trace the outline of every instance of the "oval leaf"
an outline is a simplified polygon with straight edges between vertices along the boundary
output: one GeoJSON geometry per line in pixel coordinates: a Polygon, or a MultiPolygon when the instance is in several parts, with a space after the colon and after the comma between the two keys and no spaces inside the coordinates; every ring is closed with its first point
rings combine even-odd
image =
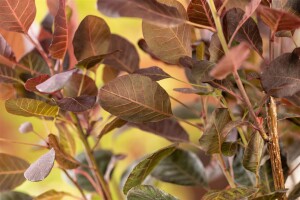
{"type": "Polygon", "coordinates": [[[83,96],[75,97],[69,97],[61,99],[56,101],[57,105],[63,110],[74,112],[82,112],[86,111],[90,109],[95,105],[97,96],[96,98],[96,96],[81,95],[83,96]]]}
{"type": "Polygon", "coordinates": [[[171,145],[171,146],[161,149],[147,157],[142,161],[134,167],[134,168],[130,174],[123,188],[124,195],[125,194],[127,194],[130,189],[141,184],[145,179],[152,171],[159,162],[166,157],[176,150],[176,145],[171,145]]]}
{"type": "Polygon", "coordinates": [[[128,194],[127,197],[128,200],[166,200],[178,200],[178,199],[155,187],[150,185],[139,185],[141,186],[137,186],[131,189],[128,194]]]}
{"type": "Polygon", "coordinates": [[[152,172],[151,175],[156,178],[162,181],[176,184],[181,185],[190,186],[201,185],[207,187],[208,185],[207,178],[204,167],[197,155],[189,151],[185,151],[180,149],[176,149],[172,154],[162,160],[155,168],[152,172]]]}
{"type": "Polygon", "coordinates": [[[172,116],[171,106],[169,97],[165,90],[158,84],[154,81],[147,77],[139,75],[133,74],[119,77],[110,82],[100,89],[100,104],[104,109],[112,114],[121,118],[127,121],[134,122],[153,122],[162,120],[168,118],[172,116]]]}
{"type": "MultiPolygon", "coordinates": [[[[24,171],[29,167],[29,163],[26,161],[20,158],[6,154],[2,153],[0,153],[0,180],[6,180],[0,182],[0,191],[2,191],[11,190],[20,185],[25,181],[25,179],[23,175],[24,171]]],[[[2,200],[1,196],[1,192],[0,195],[0,199],[2,200]]]]}
{"type": "Polygon", "coordinates": [[[49,152],[40,157],[38,160],[31,164],[24,174],[25,178],[30,181],[35,182],[44,180],[49,174],[51,171],[53,167],[55,159],[55,150],[52,148],[49,152]]]}
{"type": "MultiPolygon", "coordinates": [[[[189,25],[183,24],[173,28],[166,28],[149,23],[144,21],[142,26],[144,38],[151,52],[158,58],[165,62],[172,64],[178,64],[180,57],[187,56],[191,56],[191,46],[190,39],[191,29],[189,25]]],[[[163,3],[174,8],[177,8],[182,15],[186,17],[186,12],[184,7],[177,1],[168,0],[164,0],[163,3]]]]}
{"type": "Polygon", "coordinates": [[[3,200],[32,200],[33,198],[27,194],[19,192],[14,191],[10,191],[8,192],[4,192],[0,193],[0,199],[3,200]]]}
{"type": "Polygon", "coordinates": [[[191,21],[195,23],[207,26],[214,27],[215,27],[214,20],[211,13],[208,2],[205,0],[191,0],[191,1],[188,6],[187,11],[190,22],[191,21]]]}
{"type": "Polygon", "coordinates": [[[36,11],[35,0],[18,0],[14,1],[6,0],[2,0],[0,6],[1,11],[0,18],[0,27],[8,31],[18,32],[23,33],[27,33],[29,28],[34,20],[36,13],[36,11]]]}
{"type": "Polygon", "coordinates": [[[38,92],[38,89],[37,91],[36,86],[44,82],[48,79],[50,78],[50,76],[46,74],[45,74],[32,78],[28,79],[25,84],[24,86],[27,91],[34,92],[38,92]]]}
{"type": "Polygon", "coordinates": [[[113,0],[115,1],[107,0],[98,0],[97,5],[98,5],[98,9],[101,13],[110,17],[134,17],[141,18],[148,21],[153,22],[159,25],[172,26],[184,23],[185,19],[177,9],[158,2],[154,0],[142,0],[144,1],[136,0],[113,0]]]}
{"type": "Polygon", "coordinates": [[[160,68],[156,66],[152,66],[154,67],[150,67],[141,69],[135,71],[134,73],[146,76],[150,78],[154,81],[158,81],[169,78],[173,78],[171,76],[160,68]]]}
{"type": "Polygon", "coordinates": [[[19,115],[27,117],[35,116],[54,117],[58,114],[59,110],[58,106],[53,106],[42,101],[32,99],[24,98],[19,98],[17,99],[12,99],[8,100],[5,102],[5,106],[7,111],[8,112],[15,115],[19,115]]]}
{"type": "Polygon", "coordinates": [[[258,189],[254,188],[231,188],[233,189],[224,190],[216,192],[215,191],[209,192],[201,199],[204,200],[216,200],[216,199],[220,200],[237,199],[246,199],[256,193],[258,189]]]}
{"type": "Polygon", "coordinates": [[[113,130],[117,128],[119,128],[125,125],[126,123],[127,125],[127,121],[121,119],[117,117],[114,117],[113,120],[112,120],[103,127],[105,128],[103,128],[98,136],[98,138],[99,138],[113,130]]]}

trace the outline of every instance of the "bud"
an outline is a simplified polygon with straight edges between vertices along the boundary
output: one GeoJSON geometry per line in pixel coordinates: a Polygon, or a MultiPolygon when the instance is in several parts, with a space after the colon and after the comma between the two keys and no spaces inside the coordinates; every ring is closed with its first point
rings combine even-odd
{"type": "Polygon", "coordinates": [[[31,123],[30,122],[26,122],[22,124],[21,124],[19,128],[19,132],[25,134],[26,133],[33,132],[33,127],[31,123]]]}

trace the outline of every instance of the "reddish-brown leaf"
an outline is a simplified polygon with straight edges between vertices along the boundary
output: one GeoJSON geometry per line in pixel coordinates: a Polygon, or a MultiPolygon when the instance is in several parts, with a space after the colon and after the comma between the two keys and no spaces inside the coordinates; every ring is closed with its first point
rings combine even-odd
{"type": "Polygon", "coordinates": [[[27,33],[29,28],[34,20],[36,13],[36,11],[35,0],[1,0],[0,3],[0,27],[6,30],[10,31],[23,33],[27,33]]]}
{"type": "Polygon", "coordinates": [[[154,67],[151,67],[140,69],[134,72],[137,74],[140,74],[148,77],[155,81],[159,81],[164,79],[171,78],[171,76],[160,68],[156,66],[152,66],[154,67]]]}
{"type": "Polygon", "coordinates": [[[37,91],[36,86],[42,83],[47,80],[50,76],[46,74],[45,74],[32,78],[28,79],[25,84],[24,86],[26,90],[33,92],[38,92],[38,89],[37,91]]]}
{"type": "Polygon", "coordinates": [[[257,10],[259,14],[264,22],[266,24],[270,27],[274,35],[275,32],[286,30],[284,31],[290,30],[294,30],[300,27],[300,18],[290,13],[280,10],[273,9],[265,6],[259,6],[257,10]]]}
{"type": "Polygon", "coordinates": [[[4,58],[8,58],[10,60],[15,61],[16,59],[13,51],[12,50],[12,49],[5,39],[4,39],[2,35],[0,33],[0,55],[6,57],[4,58]]]}
{"type": "Polygon", "coordinates": [[[195,23],[207,26],[214,27],[216,27],[215,26],[211,11],[210,10],[207,0],[191,0],[191,1],[187,9],[189,20],[195,23]]]}
{"type": "Polygon", "coordinates": [[[242,42],[237,46],[232,48],[220,61],[210,72],[210,76],[211,76],[219,80],[221,80],[225,78],[231,73],[235,70],[239,69],[244,61],[247,59],[250,54],[250,50],[248,44],[244,42],[242,42]]]}
{"type": "Polygon", "coordinates": [[[73,97],[69,97],[58,100],[56,102],[59,107],[64,110],[74,112],[83,112],[90,109],[95,105],[97,96],[96,98],[96,96],[81,95],[83,96],[73,97]]]}
{"type": "Polygon", "coordinates": [[[59,3],[59,8],[55,17],[54,24],[54,30],[53,39],[49,49],[51,56],[56,59],[63,59],[65,55],[67,49],[68,43],[68,31],[66,13],[65,4],[65,0],[60,0],[59,3]]]}

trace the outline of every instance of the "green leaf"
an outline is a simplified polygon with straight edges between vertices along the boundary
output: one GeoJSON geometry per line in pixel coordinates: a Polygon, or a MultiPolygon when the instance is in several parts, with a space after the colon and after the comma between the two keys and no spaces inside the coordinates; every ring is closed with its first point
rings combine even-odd
{"type": "Polygon", "coordinates": [[[118,117],[124,120],[132,122],[153,122],[162,120],[168,118],[172,116],[171,105],[169,97],[165,90],[156,82],[147,77],[135,74],[119,77],[108,83],[100,89],[100,104],[105,110],[118,117]]]}
{"type": "Polygon", "coordinates": [[[176,149],[172,154],[162,160],[154,169],[151,174],[154,177],[162,181],[176,184],[181,185],[192,186],[199,185],[207,187],[208,185],[207,178],[204,167],[201,161],[197,156],[197,155],[190,151],[185,151],[180,149],[176,149]]]}
{"type": "MultiPolygon", "coordinates": [[[[110,161],[113,156],[113,154],[111,151],[105,150],[95,150],[93,154],[95,158],[96,162],[100,172],[100,174],[104,175],[105,174],[110,161]]],[[[76,178],[80,187],[85,190],[90,191],[90,192],[95,191],[94,187],[91,184],[86,177],[78,173],[76,173],[76,178]]],[[[85,153],[82,153],[77,156],[77,160],[83,164],[86,165],[88,165],[88,161],[87,161],[85,153]]],[[[85,172],[86,172],[91,176],[93,176],[90,170],[85,167],[79,166],[81,167],[77,168],[85,172]]]]}
{"type": "Polygon", "coordinates": [[[76,145],[73,135],[72,137],[73,130],[69,129],[71,128],[66,125],[68,124],[61,122],[63,123],[57,123],[55,124],[58,130],[59,138],[60,145],[64,151],[72,156],[74,156],[76,152],[76,145]]]}
{"type": "Polygon", "coordinates": [[[0,181],[0,191],[2,191],[11,190],[20,185],[25,181],[23,174],[28,167],[29,167],[29,163],[26,161],[20,158],[6,154],[2,153],[0,153],[0,180],[6,180],[4,181],[0,181]]]}
{"type": "Polygon", "coordinates": [[[128,192],[127,199],[130,200],[178,200],[178,199],[155,187],[150,185],[141,185],[133,188],[128,192]]]}
{"type": "Polygon", "coordinates": [[[244,167],[248,170],[256,174],[257,173],[259,172],[260,164],[261,161],[264,144],[264,140],[263,139],[258,132],[254,132],[251,136],[250,141],[249,141],[244,153],[243,164],[244,167]]]}
{"type": "Polygon", "coordinates": [[[56,117],[59,111],[59,109],[57,106],[53,106],[42,101],[32,99],[24,98],[20,98],[16,99],[12,99],[8,100],[5,102],[5,106],[7,111],[8,112],[15,115],[19,115],[27,117],[36,116],[52,117],[56,117]]]}
{"type": "Polygon", "coordinates": [[[177,145],[171,145],[171,146],[161,149],[154,153],[148,156],[136,166],[134,168],[130,174],[123,188],[124,195],[125,194],[127,194],[130,189],[141,184],[145,178],[149,175],[158,163],[163,159],[175,151],[177,145]]]}
{"type": "Polygon", "coordinates": [[[254,188],[244,188],[240,187],[238,188],[234,188],[226,190],[218,191],[212,191],[207,193],[202,199],[203,200],[221,200],[242,199],[246,199],[250,197],[258,191],[258,189],[254,188]]]}
{"type": "MultiPolygon", "coordinates": [[[[278,190],[280,191],[276,191],[269,194],[260,196],[258,197],[253,198],[252,200],[275,200],[280,199],[286,194],[287,190],[278,190]]],[[[295,198],[290,199],[293,200],[297,198],[295,198]]]]}
{"type": "Polygon", "coordinates": [[[236,142],[224,142],[223,144],[222,142],[221,150],[223,155],[226,156],[230,156],[228,157],[235,155],[237,151],[238,147],[238,143],[236,142]]]}
{"type": "Polygon", "coordinates": [[[61,200],[66,196],[72,196],[68,193],[64,192],[59,192],[55,190],[51,190],[47,191],[34,198],[34,200],[47,200],[51,199],[56,200],[61,200]]]}
{"type": "Polygon", "coordinates": [[[288,196],[288,200],[294,200],[298,198],[299,196],[300,198],[300,182],[298,183],[297,183],[291,191],[289,195],[288,196]]]}
{"type": "Polygon", "coordinates": [[[32,200],[33,198],[27,194],[19,192],[13,191],[7,191],[9,192],[4,192],[0,193],[0,199],[3,200],[32,200]]]}
{"type": "Polygon", "coordinates": [[[217,63],[225,54],[225,53],[221,45],[221,43],[218,37],[217,33],[214,33],[211,38],[209,49],[210,59],[211,62],[217,63]]]}
{"type": "Polygon", "coordinates": [[[17,77],[15,71],[11,68],[5,65],[0,64],[0,84],[1,82],[8,83],[19,83],[20,81],[17,77]]]}
{"type": "MultiPolygon", "coordinates": [[[[165,62],[172,64],[178,64],[180,57],[187,56],[191,56],[191,44],[190,42],[191,28],[188,24],[183,24],[172,28],[168,28],[160,26],[143,21],[142,27],[144,38],[151,52],[158,58],[165,62]]],[[[164,0],[160,2],[177,9],[183,17],[187,18],[186,11],[182,4],[177,1],[169,0],[164,0]]]]}

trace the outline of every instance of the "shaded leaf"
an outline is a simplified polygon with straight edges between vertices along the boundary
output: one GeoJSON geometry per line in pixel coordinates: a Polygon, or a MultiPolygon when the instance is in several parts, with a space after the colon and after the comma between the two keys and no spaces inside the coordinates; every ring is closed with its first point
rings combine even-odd
{"type": "MultiPolygon", "coordinates": [[[[191,30],[189,25],[183,24],[173,28],[166,28],[149,23],[144,21],[142,26],[144,38],[149,47],[150,51],[158,58],[163,61],[172,64],[178,64],[179,58],[185,56],[191,56],[191,45],[190,38],[191,30]]],[[[163,0],[162,2],[166,5],[171,6],[178,9],[181,14],[186,17],[186,12],[184,7],[179,2],[170,0],[163,0]]]]}
{"type": "Polygon", "coordinates": [[[41,194],[34,198],[34,200],[47,200],[51,199],[56,200],[61,200],[66,196],[72,196],[68,193],[64,192],[59,192],[55,190],[50,190],[48,191],[47,191],[41,194]]]}
{"type": "Polygon", "coordinates": [[[190,151],[185,151],[180,149],[176,149],[172,154],[162,160],[155,168],[152,172],[151,175],[156,178],[162,181],[180,185],[191,186],[200,185],[206,187],[208,186],[207,178],[204,167],[201,161],[197,156],[197,155],[190,151]]]}
{"type": "MultiPolygon", "coordinates": [[[[98,167],[100,172],[100,174],[104,175],[106,172],[109,164],[113,156],[113,154],[111,151],[105,150],[97,150],[93,152],[93,154],[94,156],[98,167]]],[[[85,190],[90,191],[90,192],[95,191],[94,188],[88,180],[83,175],[76,173],[76,178],[80,187],[85,190]]],[[[86,165],[88,165],[88,161],[86,159],[85,153],[82,153],[77,156],[77,160],[83,164],[86,165]]],[[[92,176],[92,174],[90,170],[84,167],[80,167],[77,169],[79,169],[86,172],[91,176],[92,176]]]]}
{"type": "Polygon", "coordinates": [[[166,119],[158,122],[140,123],[133,124],[135,123],[130,123],[130,125],[138,128],[144,131],[146,131],[165,138],[171,141],[176,142],[176,141],[179,142],[189,141],[189,135],[177,121],[172,119],[166,119]]]}
{"type": "Polygon", "coordinates": [[[32,78],[28,79],[25,84],[24,86],[27,91],[34,92],[38,92],[38,89],[37,91],[36,86],[44,82],[48,79],[50,78],[50,76],[46,74],[45,74],[32,78]]]}
{"type": "MultiPolygon", "coordinates": [[[[258,27],[254,20],[250,17],[244,21],[243,20],[246,14],[242,9],[236,8],[232,8],[234,9],[229,10],[224,17],[224,27],[226,27],[227,38],[228,42],[235,32],[235,31],[238,27],[238,30],[235,35],[234,40],[240,42],[246,42],[251,45],[251,46],[257,53],[262,54],[263,53],[262,40],[258,27]],[[241,27],[240,26],[239,28],[240,24],[242,24],[241,27]]],[[[251,1],[252,5],[256,1],[251,1]]],[[[257,7],[259,4],[258,2],[257,7]]]]}
{"type": "Polygon", "coordinates": [[[105,54],[93,56],[89,57],[79,61],[77,64],[77,66],[82,66],[88,69],[93,67],[101,63],[104,59],[110,55],[114,54],[118,51],[114,51],[116,52],[113,52],[105,54]]]}
{"type": "Polygon", "coordinates": [[[155,187],[150,185],[141,185],[133,188],[128,192],[127,199],[130,200],[169,200],[178,200],[178,199],[155,187]]]}
{"type": "Polygon", "coordinates": [[[113,120],[112,120],[103,127],[105,128],[103,128],[98,136],[99,138],[113,130],[117,128],[119,128],[123,126],[128,122],[117,117],[114,117],[113,120]]]}
{"type": "MultiPolygon", "coordinates": [[[[25,181],[25,179],[23,175],[24,171],[28,168],[29,164],[28,162],[20,158],[10,155],[2,153],[0,153],[0,180],[2,180],[0,183],[0,191],[11,190],[20,185],[25,181]]],[[[1,193],[1,191],[0,193],[1,200],[2,200],[1,193]]]]}
{"type": "Polygon", "coordinates": [[[48,176],[52,169],[54,164],[55,158],[55,152],[53,148],[49,151],[49,152],[40,157],[38,160],[31,164],[27,170],[25,171],[24,176],[27,180],[34,182],[41,181],[45,179],[48,176]]]}
{"type": "Polygon", "coordinates": [[[33,99],[23,98],[20,98],[16,99],[12,99],[8,100],[5,102],[5,106],[7,111],[8,112],[15,115],[19,115],[27,117],[34,116],[54,117],[58,114],[59,109],[57,106],[53,106],[42,101],[37,100],[33,99]]]}
{"type": "Polygon", "coordinates": [[[63,88],[68,81],[71,77],[76,71],[76,69],[74,69],[68,71],[56,74],[50,77],[49,79],[42,83],[36,86],[36,87],[39,92],[46,93],[53,93],[63,88]]]}
{"type": "Polygon", "coordinates": [[[237,188],[233,188],[225,190],[219,191],[212,191],[207,193],[202,199],[203,200],[220,200],[237,199],[246,199],[250,197],[255,194],[258,190],[259,189],[253,188],[245,188],[239,187],[237,188]]]}
{"type": "Polygon", "coordinates": [[[214,78],[209,75],[209,74],[211,70],[216,64],[212,62],[204,60],[198,61],[197,61],[193,59],[192,62],[192,76],[195,81],[199,84],[203,82],[208,82],[214,80],[214,78]]]}
{"type": "Polygon", "coordinates": [[[74,51],[75,57],[76,55],[77,60],[83,60],[92,56],[96,56],[106,54],[109,48],[111,35],[109,27],[103,19],[95,16],[89,15],[88,14],[81,22],[78,28],[75,33],[73,41],[74,51]]]}
{"type": "Polygon", "coordinates": [[[241,150],[239,150],[234,158],[233,163],[232,165],[234,174],[235,182],[239,184],[241,186],[254,186],[255,184],[255,175],[249,171],[245,169],[242,162],[243,162],[243,156],[244,152],[242,148],[239,149],[241,150]]]}
{"type": "Polygon", "coordinates": [[[116,78],[119,75],[120,71],[114,68],[112,68],[108,66],[104,66],[102,74],[102,79],[104,84],[109,82],[116,78]]]}
{"type": "Polygon", "coordinates": [[[56,59],[63,59],[66,53],[68,45],[68,28],[66,14],[65,4],[65,0],[59,0],[59,7],[54,20],[54,29],[53,38],[50,46],[49,49],[51,56],[56,59]]]}
{"type": "Polygon", "coordinates": [[[13,191],[10,191],[6,192],[1,192],[0,195],[0,199],[3,200],[32,200],[32,197],[27,194],[19,192],[13,191]]]}
{"type": "Polygon", "coordinates": [[[152,154],[148,156],[142,161],[137,165],[134,168],[130,174],[123,188],[124,195],[125,194],[127,194],[130,189],[141,184],[143,181],[151,172],[160,161],[175,151],[176,147],[176,145],[171,145],[171,146],[161,149],[152,154]]]}
{"type": "Polygon", "coordinates": [[[74,97],[67,97],[56,101],[57,105],[63,110],[74,112],[82,112],[86,111],[90,109],[95,105],[97,96],[80,95],[82,96],[74,97]]]}
{"type": "MultiPolygon", "coordinates": [[[[36,49],[34,49],[28,53],[20,59],[19,63],[27,67],[31,71],[31,75],[50,74],[50,71],[48,65],[45,60],[44,60],[36,49]]],[[[22,69],[18,69],[18,71],[25,72],[27,73],[28,72],[22,69]]]]}
{"type": "Polygon", "coordinates": [[[113,0],[115,1],[107,0],[98,0],[97,3],[98,9],[101,13],[110,17],[135,17],[144,19],[144,20],[152,22],[162,26],[173,26],[181,24],[185,22],[185,19],[179,11],[175,8],[153,0],[142,0],[144,1],[136,0],[113,0]]]}
{"type": "Polygon", "coordinates": [[[66,153],[64,151],[60,146],[60,145],[56,136],[52,134],[49,134],[48,137],[48,141],[50,148],[53,148],[55,152],[55,159],[60,166],[61,167],[64,169],[74,169],[78,167],[79,166],[78,161],[77,161],[69,155],[66,153]]]}
{"type": "Polygon", "coordinates": [[[287,191],[288,190],[278,190],[280,191],[276,191],[266,195],[264,195],[257,197],[256,197],[251,200],[275,200],[280,199],[284,196],[287,191]]]}
{"type": "Polygon", "coordinates": [[[251,136],[250,141],[249,141],[244,153],[243,164],[244,167],[248,170],[256,174],[257,173],[259,172],[260,164],[262,156],[264,141],[258,132],[254,132],[251,136]]]}
{"type": "Polygon", "coordinates": [[[208,50],[209,50],[210,57],[210,61],[216,63],[225,55],[225,53],[223,49],[220,41],[218,37],[217,33],[214,33],[211,38],[210,45],[208,50]]]}
{"type": "Polygon", "coordinates": [[[214,90],[207,85],[207,87],[199,88],[198,87],[194,88],[174,88],[173,90],[177,92],[179,92],[185,94],[191,94],[206,95],[211,94],[214,90]]]}
{"type": "Polygon", "coordinates": [[[73,131],[69,129],[69,127],[64,123],[57,123],[55,124],[58,130],[59,138],[59,142],[61,147],[64,151],[72,156],[74,156],[76,152],[76,145],[73,135],[72,137],[72,133],[73,131]]]}
{"type": "Polygon", "coordinates": [[[223,144],[222,142],[221,150],[223,155],[231,157],[229,156],[231,156],[235,155],[237,151],[238,147],[238,146],[237,142],[224,142],[223,144]]]}
{"type": "Polygon", "coordinates": [[[100,104],[104,109],[112,114],[121,118],[127,121],[134,122],[153,122],[165,119],[171,117],[172,115],[170,100],[168,95],[166,92],[159,84],[147,77],[135,74],[119,77],[108,83],[100,89],[100,104]]]}
{"type": "Polygon", "coordinates": [[[271,29],[274,36],[274,33],[279,31],[286,30],[284,31],[290,30],[294,30],[300,27],[300,18],[295,15],[289,13],[281,10],[278,10],[264,6],[259,6],[257,10],[257,11],[264,23],[268,25],[271,29]]]}
{"type": "Polygon", "coordinates": [[[135,71],[134,73],[146,76],[150,78],[154,81],[158,81],[169,78],[173,78],[171,76],[160,68],[156,66],[152,66],[154,67],[150,67],[141,69],[135,71]]]}
{"type": "Polygon", "coordinates": [[[214,27],[215,27],[214,20],[212,16],[211,10],[210,10],[208,2],[205,0],[192,0],[189,4],[187,10],[189,20],[195,23],[207,26],[214,27]]]}
{"type": "Polygon", "coordinates": [[[247,59],[250,54],[250,50],[247,43],[242,42],[237,46],[230,49],[229,51],[218,63],[210,72],[210,76],[211,76],[219,80],[225,79],[227,76],[235,70],[238,70],[241,66],[243,62],[247,59]]]}
{"type": "Polygon", "coordinates": [[[0,55],[10,60],[15,61],[16,57],[15,59],[15,55],[14,52],[12,50],[12,49],[3,36],[0,33],[0,55]]]}
{"type": "Polygon", "coordinates": [[[0,96],[0,100],[4,100],[4,101],[6,100],[14,97],[16,93],[16,91],[13,85],[12,84],[4,83],[0,83],[0,92],[1,90],[0,96]]]}
{"type": "Polygon", "coordinates": [[[36,13],[36,11],[35,0],[17,0],[13,1],[3,0],[1,3],[0,7],[1,11],[0,18],[0,27],[8,31],[18,32],[23,33],[27,33],[29,28],[34,20],[36,13]]]}
{"type": "Polygon", "coordinates": [[[1,82],[8,83],[17,83],[21,81],[17,78],[15,71],[11,68],[5,65],[0,64],[0,84],[1,82]]]}
{"type": "Polygon", "coordinates": [[[291,191],[288,196],[288,200],[293,200],[298,198],[299,196],[300,198],[300,182],[298,183],[297,183],[291,191]]]}
{"type": "Polygon", "coordinates": [[[139,69],[139,63],[140,59],[137,51],[134,45],[131,43],[126,39],[118,35],[112,34],[111,37],[111,41],[109,49],[109,52],[116,52],[116,53],[109,55],[104,59],[103,63],[109,66],[121,71],[125,71],[129,73],[133,73],[135,71],[139,69]]]}
{"type": "Polygon", "coordinates": [[[264,69],[261,75],[261,79],[262,85],[265,91],[269,94],[275,97],[286,97],[291,96],[295,94],[300,91],[299,83],[300,79],[299,72],[300,68],[300,64],[299,55],[297,55],[297,49],[300,49],[300,48],[296,48],[292,53],[286,53],[281,55],[271,62],[269,66],[264,69]]]}

